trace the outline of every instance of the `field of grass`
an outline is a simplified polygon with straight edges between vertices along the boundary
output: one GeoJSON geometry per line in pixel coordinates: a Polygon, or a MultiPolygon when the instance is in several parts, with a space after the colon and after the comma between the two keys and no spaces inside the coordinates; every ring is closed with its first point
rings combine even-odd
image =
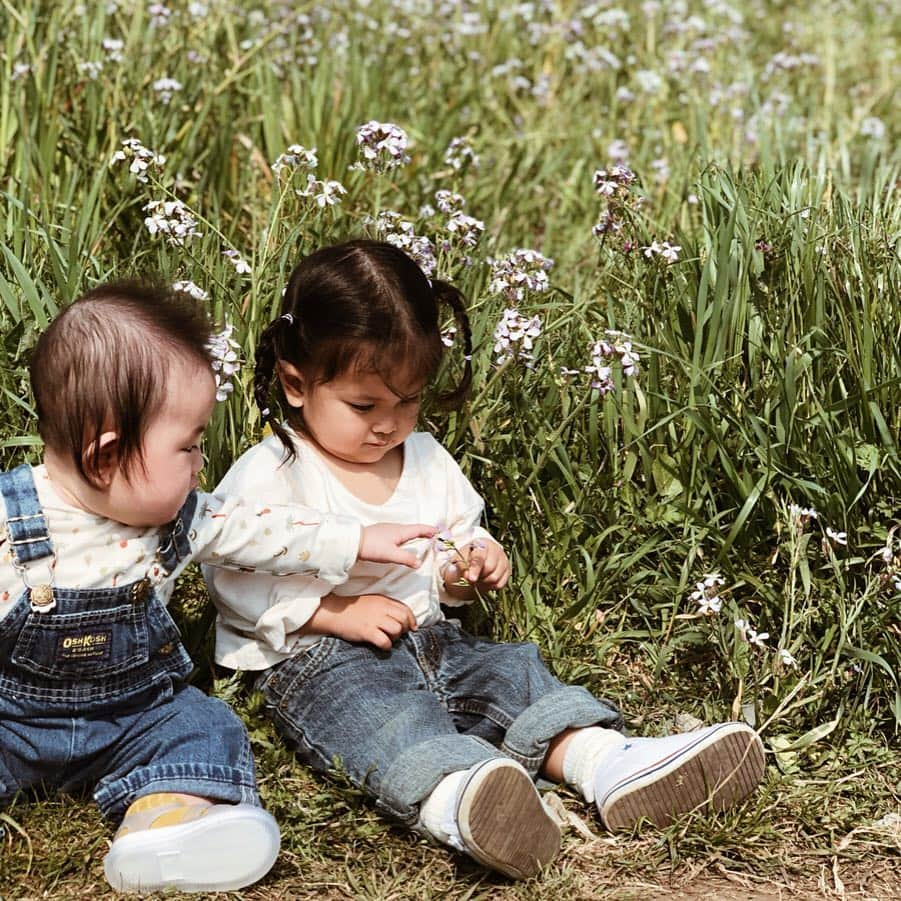
{"type": "MultiPolygon", "coordinates": [[[[363,234],[394,240],[465,292],[475,339],[473,399],[461,414],[425,410],[424,423],[455,454],[487,500],[490,526],[513,558],[515,579],[491,606],[468,612],[468,626],[498,639],[536,641],[558,676],[618,700],[636,734],[664,734],[685,713],[706,721],[743,717],[760,728],[768,753],[767,782],[758,796],[728,818],[691,818],[664,833],[614,839],[564,790],[560,801],[595,837],[570,824],[562,857],[542,879],[515,887],[388,825],[349,787],[316,779],[291,758],[238,682],[212,681],[209,607],[196,572],[183,582],[176,610],[198,665],[195,682],[235,701],[252,730],[264,799],[284,828],[284,850],[275,871],[245,897],[524,898],[659,897],[666,888],[716,897],[901,897],[901,686],[901,457],[901,198],[899,13],[892,2],[548,0],[526,3],[466,0],[70,2],[0,0],[0,465],[40,458],[25,370],[28,351],[56,310],[102,280],[147,272],[189,285],[239,344],[242,363],[205,439],[209,487],[261,433],[250,390],[255,339],[277,309],[286,275],[303,254],[325,243],[363,234]],[[393,135],[389,150],[367,157],[367,122],[393,135]]],[[[87,798],[25,797],[0,813],[0,898],[99,896],[105,889],[100,862],[111,833],[87,798]]],[[[453,378],[464,351],[455,343],[442,378],[453,378]]]]}

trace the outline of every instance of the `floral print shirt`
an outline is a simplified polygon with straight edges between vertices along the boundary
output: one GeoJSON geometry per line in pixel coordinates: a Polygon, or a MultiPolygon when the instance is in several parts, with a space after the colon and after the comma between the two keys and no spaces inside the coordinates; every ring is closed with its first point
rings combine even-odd
{"type": "MultiPolygon", "coordinates": [[[[199,492],[195,512],[187,532],[191,550],[170,573],[161,565],[158,555],[161,527],[131,527],[71,506],[58,495],[43,464],[33,468],[34,481],[56,555],[53,565],[53,584],[70,589],[108,588],[148,578],[164,602],[168,602],[177,577],[191,560],[250,572],[261,570],[279,577],[304,574],[331,586],[343,583],[358,554],[361,532],[359,520],[306,508],[269,503],[264,493],[254,491],[253,500],[199,492]]],[[[6,530],[6,513],[0,501],[0,620],[6,615],[25,589],[22,577],[14,567],[6,530]]],[[[48,561],[40,560],[28,565],[46,578],[48,561]]],[[[285,494],[270,497],[284,499],[285,494]]]]}

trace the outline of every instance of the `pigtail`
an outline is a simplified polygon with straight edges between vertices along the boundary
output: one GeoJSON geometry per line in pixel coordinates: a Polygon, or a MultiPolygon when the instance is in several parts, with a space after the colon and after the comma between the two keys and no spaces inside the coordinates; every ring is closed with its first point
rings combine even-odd
{"type": "Polygon", "coordinates": [[[261,334],[256,347],[253,389],[255,402],[258,406],[263,424],[267,424],[285,448],[285,462],[291,462],[296,456],[296,449],[290,436],[279,421],[278,410],[273,411],[272,407],[278,403],[273,393],[273,382],[278,382],[275,371],[279,357],[278,353],[279,337],[283,329],[293,324],[293,317],[288,320],[289,313],[272,321],[261,334]]]}
{"type": "Polygon", "coordinates": [[[439,395],[437,400],[444,409],[456,409],[460,407],[468,395],[472,380],[472,334],[468,315],[466,311],[464,297],[458,289],[449,283],[439,280],[432,280],[432,288],[435,299],[439,304],[445,303],[452,309],[458,329],[463,338],[464,354],[464,362],[463,373],[456,387],[439,395]]]}

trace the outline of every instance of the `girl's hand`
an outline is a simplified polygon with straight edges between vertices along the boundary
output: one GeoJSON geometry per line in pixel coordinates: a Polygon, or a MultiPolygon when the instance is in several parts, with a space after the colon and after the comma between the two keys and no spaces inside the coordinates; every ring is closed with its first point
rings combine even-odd
{"type": "Polygon", "coordinates": [[[443,573],[444,586],[450,594],[459,598],[467,598],[472,596],[472,587],[480,592],[501,589],[507,584],[510,574],[510,565],[509,560],[502,547],[496,542],[490,540],[469,542],[461,551],[466,560],[453,560],[448,564],[443,573]],[[463,586],[457,584],[462,579],[469,585],[463,586]]]}
{"type": "Polygon", "coordinates": [[[320,605],[301,630],[301,634],[326,635],[337,637],[350,642],[365,642],[384,650],[389,650],[396,639],[406,632],[417,628],[415,617],[409,607],[401,602],[383,595],[340,596],[331,593],[320,600],[320,605]]]}
{"type": "Polygon", "coordinates": [[[422,524],[403,525],[390,523],[380,523],[362,528],[358,555],[358,559],[378,563],[396,563],[415,569],[420,566],[421,561],[413,552],[400,550],[400,545],[417,538],[432,538],[438,531],[436,527],[422,524]]]}

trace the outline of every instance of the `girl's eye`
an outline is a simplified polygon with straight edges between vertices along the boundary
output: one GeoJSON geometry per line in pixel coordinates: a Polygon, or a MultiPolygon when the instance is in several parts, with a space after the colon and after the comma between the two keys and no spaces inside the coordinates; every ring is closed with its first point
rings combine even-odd
{"type": "Polygon", "coordinates": [[[186,452],[191,453],[195,451],[200,451],[200,447],[197,443],[188,447],[182,449],[186,452]]]}
{"type": "Polygon", "coordinates": [[[402,405],[412,405],[420,403],[421,398],[418,394],[417,396],[406,398],[404,398],[401,402],[402,405]]]}
{"type": "Polygon", "coordinates": [[[358,404],[349,402],[349,406],[355,410],[362,412],[366,412],[372,410],[374,405],[370,404],[358,404]]]}

